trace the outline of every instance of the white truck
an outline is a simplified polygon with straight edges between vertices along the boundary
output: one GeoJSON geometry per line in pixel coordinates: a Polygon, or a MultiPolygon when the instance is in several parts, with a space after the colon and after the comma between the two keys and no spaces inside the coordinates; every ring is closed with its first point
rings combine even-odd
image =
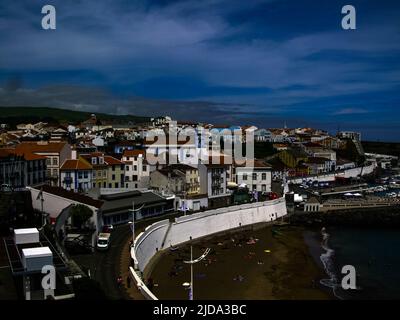
{"type": "Polygon", "coordinates": [[[98,250],[106,250],[108,249],[110,244],[110,240],[111,234],[109,233],[100,233],[98,236],[97,242],[96,246],[98,250]]]}

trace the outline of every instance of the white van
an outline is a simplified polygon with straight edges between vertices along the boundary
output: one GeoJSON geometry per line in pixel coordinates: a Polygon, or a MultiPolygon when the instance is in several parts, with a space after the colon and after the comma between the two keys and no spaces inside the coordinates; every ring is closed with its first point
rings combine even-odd
{"type": "Polygon", "coordinates": [[[98,235],[97,244],[96,246],[98,250],[107,250],[109,247],[110,242],[110,238],[111,234],[109,233],[101,233],[98,235]]]}

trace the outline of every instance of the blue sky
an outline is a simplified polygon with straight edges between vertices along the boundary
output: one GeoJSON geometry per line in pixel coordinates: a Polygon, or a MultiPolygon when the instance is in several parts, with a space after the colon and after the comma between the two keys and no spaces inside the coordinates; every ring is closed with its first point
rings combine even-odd
{"type": "Polygon", "coordinates": [[[231,0],[145,1],[125,0],[103,1],[15,1],[3,0],[0,5],[0,105],[45,105],[102,112],[153,115],[169,114],[183,120],[194,120],[234,124],[255,124],[261,127],[281,127],[284,121],[290,126],[316,126],[335,132],[337,128],[361,131],[364,139],[400,141],[400,120],[397,116],[400,99],[400,2],[371,0],[349,1],[263,0],[242,1],[231,0]],[[54,32],[41,30],[41,6],[52,3],[57,9],[57,28],[54,32]],[[348,31],[341,29],[341,7],[351,3],[357,11],[357,29],[348,31]]]}

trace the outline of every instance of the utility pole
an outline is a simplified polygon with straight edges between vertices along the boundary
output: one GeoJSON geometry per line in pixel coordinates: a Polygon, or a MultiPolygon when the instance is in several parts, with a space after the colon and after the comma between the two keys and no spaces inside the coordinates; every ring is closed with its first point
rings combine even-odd
{"type": "Polygon", "coordinates": [[[135,212],[139,211],[144,207],[144,203],[140,208],[136,209],[135,208],[135,204],[133,200],[132,203],[132,209],[129,210],[129,212],[132,212],[132,222],[131,220],[132,228],[132,246],[135,240],[135,212]]]}
{"type": "Polygon", "coordinates": [[[194,264],[199,262],[205,258],[207,256],[211,249],[209,248],[207,248],[201,256],[194,260],[193,259],[193,247],[191,244],[191,256],[190,261],[183,261],[184,263],[192,265],[191,266],[190,274],[191,272],[190,279],[190,287],[189,300],[193,300],[194,294],[194,288],[193,281],[194,283],[193,274],[193,266],[194,264]]]}

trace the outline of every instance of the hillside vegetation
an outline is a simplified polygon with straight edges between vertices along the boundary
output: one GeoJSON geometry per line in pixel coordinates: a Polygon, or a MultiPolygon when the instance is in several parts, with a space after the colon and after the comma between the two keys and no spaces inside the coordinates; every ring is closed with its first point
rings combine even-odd
{"type": "MultiPolygon", "coordinates": [[[[63,123],[76,124],[88,119],[91,116],[92,112],[86,112],[45,107],[0,107],[0,123],[6,123],[13,127],[21,123],[32,123],[40,121],[50,123],[63,123]]],[[[101,121],[109,121],[121,123],[141,123],[149,121],[149,117],[143,117],[132,115],[113,115],[102,113],[95,113],[97,118],[101,121]]]]}

